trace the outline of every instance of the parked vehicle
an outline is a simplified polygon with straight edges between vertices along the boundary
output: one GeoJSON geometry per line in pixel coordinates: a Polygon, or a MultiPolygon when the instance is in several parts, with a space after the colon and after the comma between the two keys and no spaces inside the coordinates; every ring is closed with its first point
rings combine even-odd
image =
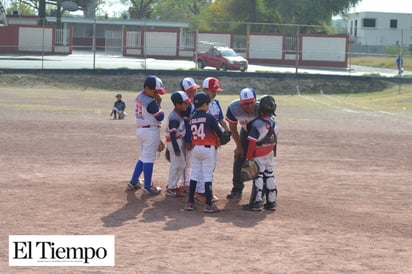
{"type": "Polygon", "coordinates": [[[211,46],[207,52],[194,54],[194,60],[197,64],[198,68],[202,69],[207,66],[214,67],[218,70],[224,70],[222,71],[231,70],[239,70],[243,72],[247,70],[248,66],[248,61],[244,58],[236,53],[232,48],[219,46],[211,46]]]}

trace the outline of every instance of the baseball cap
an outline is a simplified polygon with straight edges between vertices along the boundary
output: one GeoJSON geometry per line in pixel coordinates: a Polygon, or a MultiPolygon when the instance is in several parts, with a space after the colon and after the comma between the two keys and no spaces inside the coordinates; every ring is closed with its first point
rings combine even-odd
{"type": "Polygon", "coordinates": [[[207,77],[203,82],[202,88],[207,89],[214,91],[223,91],[223,90],[220,85],[220,81],[217,79],[213,77],[207,77]]]}
{"type": "Polygon", "coordinates": [[[201,106],[206,103],[207,104],[211,103],[210,102],[210,98],[208,94],[204,92],[198,92],[194,97],[193,102],[195,107],[197,108],[201,106]]]}
{"type": "Polygon", "coordinates": [[[197,89],[201,87],[199,85],[195,83],[194,79],[189,77],[185,77],[181,82],[181,84],[182,90],[188,93],[197,89]]]}
{"type": "Polygon", "coordinates": [[[118,95],[117,93],[115,97],[120,97],[121,99],[122,95],[123,94],[118,93],[118,95]]]}
{"type": "Polygon", "coordinates": [[[184,103],[190,103],[191,101],[191,100],[184,91],[176,91],[171,95],[171,99],[173,103],[173,104],[184,103]]]}
{"type": "Polygon", "coordinates": [[[166,91],[160,78],[159,78],[155,76],[148,76],[145,81],[144,83],[144,87],[148,86],[150,89],[154,89],[156,93],[162,95],[166,93],[166,91]]]}
{"type": "Polygon", "coordinates": [[[252,88],[245,88],[241,90],[240,95],[240,104],[244,104],[254,102],[256,101],[256,93],[254,89],[252,88]]]}

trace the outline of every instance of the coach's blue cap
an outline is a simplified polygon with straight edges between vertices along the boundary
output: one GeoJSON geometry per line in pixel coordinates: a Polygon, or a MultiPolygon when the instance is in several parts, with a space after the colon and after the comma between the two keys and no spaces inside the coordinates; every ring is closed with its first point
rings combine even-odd
{"type": "Polygon", "coordinates": [[[193,102],[195,107],[197,108],[203,105],[204,104],[209,104],[210,102],[210,98],[208,94],[204,92],[198,92],[194,97],[194,98],[193,102]]]}
{"type": "Polygon", "coordinates": [[[161,95],[165,94],[166,92],[165,88],[163,86],[161,79],[155,76],[148,76],[145,81],[144,83],[144,87],[146,87],[146,86],[153,90],[155,90],[155,92],[161,95]]]}

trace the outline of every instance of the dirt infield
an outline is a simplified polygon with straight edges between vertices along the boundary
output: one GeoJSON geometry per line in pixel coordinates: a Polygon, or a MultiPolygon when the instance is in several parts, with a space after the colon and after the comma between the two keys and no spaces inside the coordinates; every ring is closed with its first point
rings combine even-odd
{"type": "MultiPolygon", "coordinates": [[[[239,203],[226,201],[225,196],[231,187],[231,170],[233,141],[219,150],[213,188],[220,200],[218,205],[226,210],[221,213],[206,215],[202,211],[186,212],[182,210],[185,199],[165,197],[164,193],[156,197],[142,196],[140,192],[124,192],[138,154],[132,116],[122,121],[111,121],[109,115],[114,98],[114,92],[86,90],[19,89],[0,87],[0,212],[0,273],[7,273],[207,273],[412,273],[412,118],[385,113],[335,108],[309,109],[278,105],[280,131],[276,175],[279,191],[277,212],[249,212],[240,210],[239,203]],[[115,267],[8,267],[8,235],[56,235],[115,235],[116,245],[115,267]]],[[[162,154],[155,164],[154,182],[165,189],[169,165],[162,154]]],[[[135,93],[128,93],[123,95],[130,109],[135,93]]],[[[251,184],[247,184],[241,204],[248,200],[251,184]]],[[[163,107],[168,114],[172,106],[166,98],[163,107]]]]}

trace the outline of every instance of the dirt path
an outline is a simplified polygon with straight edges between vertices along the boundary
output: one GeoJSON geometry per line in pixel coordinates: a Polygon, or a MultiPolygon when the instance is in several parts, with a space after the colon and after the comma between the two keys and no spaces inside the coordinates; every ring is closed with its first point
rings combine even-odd
{"type": "MultiPolygon", "coordinates": [[[[233,141],[219,150],[217,167],[214,178],[214,191],[220,199],[218,205],[226,210],[216,215],[205,215],[202,211],[186,212],[182,211],[185,200],[160,196],[147,198],[139,193],[124,193],[125,186],[131,174],[137,155],[133,119],[129,117],[123,121],[108,120],[113,94],[105,92],[0,89],[0,213],[0,269],[1,273],[87,273],[369,273],[410,273],[412,266],[412,169],[412,128],[410,119],[393,117],[383,114],[368,115],[328,108],[321,110],[309,110],[278,106],[278,117],[281,131],[276,173],[279,190],[279,209],[275,212],[247,212],[240,210],[239,204],[226,201],[225,196],[231,187],[231,168],[233,141]],[[101,234],[116,235],[116,267],[34,268],[8,266],[8,235],[62,234],[77,235],[101,234]]],[[[155,164],[154,181],[165,189],[169,165],[162,154],[155,164]]],[[[247,202],[250,191],[249,183],[240,204],[247,202]]],[[[164,103],[165,112],[170,111],[170,104],[164,103]]],[[[126,94],[127,100],[132,100],[133,94],[126,94]]]]}

